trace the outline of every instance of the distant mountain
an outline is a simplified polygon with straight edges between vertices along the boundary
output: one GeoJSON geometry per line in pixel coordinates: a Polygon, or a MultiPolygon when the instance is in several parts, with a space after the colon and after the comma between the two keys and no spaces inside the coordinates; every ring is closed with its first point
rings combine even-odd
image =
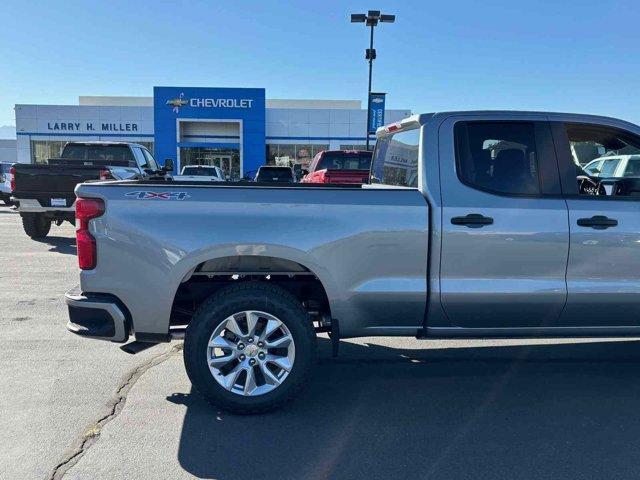
{"type": "Polygon", "coordinates": [[[0,139],[15,139],[16,137],[16,127],[11,125],[3,125],[5,126],[0,126],[0,139]]]}

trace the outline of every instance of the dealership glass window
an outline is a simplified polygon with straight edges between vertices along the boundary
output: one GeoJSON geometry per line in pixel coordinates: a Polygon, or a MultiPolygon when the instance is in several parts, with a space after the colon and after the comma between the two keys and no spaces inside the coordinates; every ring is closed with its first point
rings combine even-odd
{"type": "Polygon", "coordinates": [[[266,164],[269,165],[275,165],[276,159],[278,155],[278,145],[272,144],[267,144],[267,155],[266,164]]]}
{"type": "Polygon", "coordinates": [[[329,145],[328,144],[324,144],[322,145],[313,145],[313,156],[314,156],[321,151],[327,150],[329,149],[329,145]]]}
{"type": "Polygon", "coordinates": [[[366,145],[364,144],[343,144],[345,145],[340,145],[340,149],[343,150],[366,150],[366,145]]]}
{"type": "Polygon", "coordinates": [[[298,164],[308,166],[313,157],[319,152],[323,150],[328,150],[329,146],[325,144],[318,145],[312,144],[267,144],[267,165],[281,165],[292,166],[298,164]]]}
{"type": "Polygon", "coordinates": [[[149,152],[153,153],[154,143],[152,142],[135,142],[145,147],[149,152]]]}
{"type": "MultiPolygon", "coordinates": [[[[45,140],[31,140],[31,161],[34,163],[46,163],[49,158],[56,158],[60,157],[63,148],[68,142],[68,140],[57,141],[45,140]]],[[[138,143],[146,148],[151,152],[153,152],[154,142],[134,142],[138,143]]]]}
{"type": "Polygon", "coordinates": [[[286,165],[290,165],[294,163],[295,155],[295,145],[279,145],[279,152],[276,158],[276,164],[286,165]]]}
{"type": "Polygon", "coordinates": [[[300,164],[304,166],[308,166],[312,158],[313,146],[311,145],[296,145],[296,149],[295,162],[296,164],[300,164]]]}

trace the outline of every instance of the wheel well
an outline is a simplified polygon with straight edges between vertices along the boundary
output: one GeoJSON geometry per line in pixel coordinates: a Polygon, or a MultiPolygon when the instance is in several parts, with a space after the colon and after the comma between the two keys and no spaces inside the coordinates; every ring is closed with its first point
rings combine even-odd
{"type": "Polygon", "coordinates": [[[331,317],[327,294],[321,282],[313,272],[302,264],[281,258],[251,255],[225,257],[209,260],[199,264],[187,279],[180,284],[173,301],[170,324],[175,329],[179,329],[187,325],[200,304],[222,287],[240,282],[262,281],[278,285],[296,296],[310,315],[311,319],[320,325],[329,326],[331,317]]]}

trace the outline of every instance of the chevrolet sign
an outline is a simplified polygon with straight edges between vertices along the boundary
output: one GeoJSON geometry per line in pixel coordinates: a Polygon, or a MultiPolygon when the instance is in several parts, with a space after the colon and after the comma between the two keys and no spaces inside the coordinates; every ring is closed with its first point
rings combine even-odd
{"type": "Polygon", "coordinates": [[[192,107],[215,108],[252,108],[253,99],[239,99],[231,98],[227,99],[221,98],[213,99],[215,98],[191,98],[188,104],[192,107]]]}

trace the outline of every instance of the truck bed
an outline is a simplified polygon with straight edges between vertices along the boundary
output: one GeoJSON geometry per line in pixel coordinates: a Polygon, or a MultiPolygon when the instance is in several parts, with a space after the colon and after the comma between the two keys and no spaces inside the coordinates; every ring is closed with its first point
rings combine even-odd
{"type": "Polygon", "coordinates": [[[94,221],[98,258],[96,270],[81,273],[82,292],[112,292],[129,308],[136,333],[167,334],[173,300],[179,287],[205,262],[246,256],[285,260],[302,266],[318,278],[326,289],[333,316],[340,319],[342,336],[403,333],[414,335],[423,324],[426,305],[429,210],[426,200],[417,189],[364,188],[360,185],[225,183],[134,181],[84,183],[76,188],[78,197],[101,198],[105,203],[105,214],[94,221]],[[142,284],[147,292],[167,292],[150,300],[139,292],[142,284]]]}

